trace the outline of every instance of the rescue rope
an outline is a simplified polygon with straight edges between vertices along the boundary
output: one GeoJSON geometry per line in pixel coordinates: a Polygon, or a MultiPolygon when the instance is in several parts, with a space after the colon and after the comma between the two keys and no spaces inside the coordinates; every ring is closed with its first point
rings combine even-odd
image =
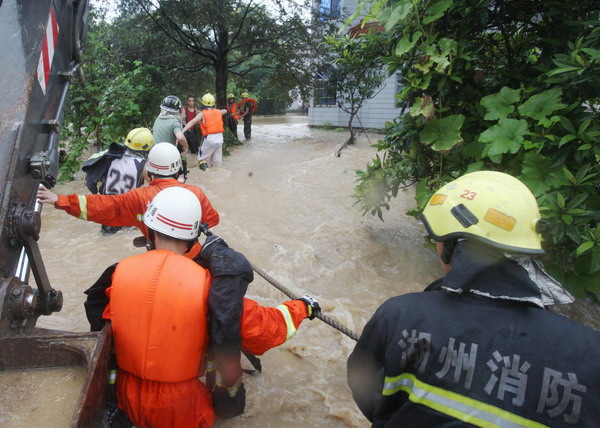
{"type": "MultiPolygon", "coordinates": [[[[263,270],[255,265],[251,263],[253,270],[262,277],[268,282],[286,295],[292,300],[300,298],[300,296],[296,295],[293,291],[282,284],[273,278],[263,270]]],[[[353,331],[338,322],[330,317],[321,312],[315,315],[317,318],[336,329],[347,336],[356,341],[358,341],[359,336],[353,331]]]]}

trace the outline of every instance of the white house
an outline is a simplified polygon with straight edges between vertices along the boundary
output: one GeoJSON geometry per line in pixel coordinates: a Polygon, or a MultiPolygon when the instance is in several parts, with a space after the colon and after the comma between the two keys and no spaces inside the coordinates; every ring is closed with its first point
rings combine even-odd
{"type": "MultiPolygon", "coordinates": [[[[385,123],[392,120],[400,115],[400,109],[396,105],[395,95],[399,90],[398,75],[394,74],[386,79],[381,89],[374,98],[367,100],[359,112],[353,123],[354,127],[373,128],[383,128],[385,123]]],[[[308,115],[309,119],[309,125],[330,125],[340,127],[348,126],[349,115],[336,106],[335,95],[328,90],[326,71],[321,76],[323,85],[316,90],[310,104],[308,115]]],[[[344,18],[352,14],[357,8],[357,0],[313,0],[313,6],[318,12],[320,19],[327,19],[339,21],[340,25],[344,25],[344,18]]],[[[359,17],[352,25],[360,24],[359,17]]]]}

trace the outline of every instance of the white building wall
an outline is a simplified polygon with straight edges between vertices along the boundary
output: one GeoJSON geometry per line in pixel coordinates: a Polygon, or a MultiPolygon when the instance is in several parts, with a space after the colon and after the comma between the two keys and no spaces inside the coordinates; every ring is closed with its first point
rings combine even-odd
{"type": "MultiPolygon", "coordinates": [[[[380,91],[374,98],[367,100],[359,112],[358,116],[361,121],[355,120],[352,126],[368,128],[383,128],[387,122],[397,118],[400,114],[400,109],[395,106],[397,89],[397,79],[395,74],[386,79],[380,91]]],[[[309,125],[316,126],[329,125],[339,127],[346,127],[350,116],[336,106],[314,106],[314,100],[311,100],[308,114],[309,116],[309,125]]],[[[352,14],[358,6],[357,0],[341,0],[342,14],[345,18],[352,14]]],[[[360,22],[360,18],[356,18],[350,26],[356,25],[360,22]]],[[[343,25],[343,20],[341,20],[339,25],[343,25]]]]}
{"type": "MultiPolygon", "coordinates": [[[[400,109],[395,106],[395,95],[397,90],[396,75],[392,75],[386,79],[380,92],[374,98],[367,100],[357,115],[360,121],[356,118],[352,126],[368,128],[383,128],[387,122],[391,121],[400,115],[400,109]]],[[[349,115],[336,106],[319,106],[313,107],[312,102],[309,111],[309,125],[314,126],[318,126],[329,125],[339,127],[344,127],[348,125],[349,115]]]]}

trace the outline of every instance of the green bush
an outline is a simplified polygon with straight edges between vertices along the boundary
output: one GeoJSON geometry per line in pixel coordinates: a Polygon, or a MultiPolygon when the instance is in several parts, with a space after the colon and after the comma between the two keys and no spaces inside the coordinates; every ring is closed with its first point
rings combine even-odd
{"type": "Polygon", "coordinates": [[[496,170],[506,172],[522,180],[536,196],[549,227],[544,234],[544,246],[552,259],[546,266],[578,296],[588,290],[600,296],[600,165],[600,118],[598,114],[600,87],[600,4],[591,0],[539,1],[509,0],[428,0],[420,2],[410,0],[382,1],[365,2],[362,10],[371,10],[368,18],[380,21],[387,29],[379,35],[381,44],[388,49],[384,58],[390,72],[400,72],[403,86],[397,97],[403,114],[386,127],[386,137],[377,143],[378,154],[359,175],[354,197],[365,213],[377,214],[381,219],[390,199],[404,186],[415,185],[417,207],[408,213],[419,214],[434,190],[464,173],[480,170],[496,170]]]}

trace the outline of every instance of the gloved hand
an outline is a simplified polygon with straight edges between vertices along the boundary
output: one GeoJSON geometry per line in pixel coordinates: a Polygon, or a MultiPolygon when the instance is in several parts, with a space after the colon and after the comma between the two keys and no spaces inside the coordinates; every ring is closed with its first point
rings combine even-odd
{"type": "Polygon", "coordinates": [[[296,300],[300,300],[303,301],[306,305],[307,306],[308,318],[310,320],[314,319],[321,311],[321,308],[318,302],[312,297],[308,295],[305,295],[296,300]]]}

